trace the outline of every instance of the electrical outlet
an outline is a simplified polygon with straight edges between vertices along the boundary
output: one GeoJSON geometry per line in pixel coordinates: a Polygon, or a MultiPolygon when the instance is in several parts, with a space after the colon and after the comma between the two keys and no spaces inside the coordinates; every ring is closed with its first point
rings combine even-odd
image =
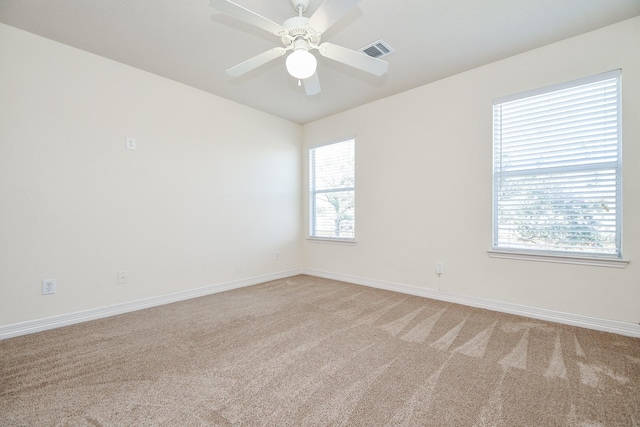
{"type": "Polygon", "coordinates": [[[125,271],[119,271],[117,277],[117,283],[120,284],[127,284],[128,277],[128,273],[125,271]]]}
{"type": "Polygon", "coordinates": [[[42,294],[44,295],[55,294],[57,286],[56,285],[56,280],[54,279],[43,279],[42,282],[42,294]]]}
{"type": "Polygon", "coordinates": [[[127,137],[126,139],[126,143],[125,148],[129,150],[136,150],[136,142],[135,138],[127,137]]]}
{"type": "Polygon", "coordinates": [[[279,260],[280,258],[280,251],[275,251],[275,255],[274,258],[275,260],[279,260]]]}
{"type": "Polygon", "coordinates": [[[442,261],[438,261],[437,263],[436,261],[436,273],[439,277],[442,273],[443,275],[443,263],[442,261]]]}

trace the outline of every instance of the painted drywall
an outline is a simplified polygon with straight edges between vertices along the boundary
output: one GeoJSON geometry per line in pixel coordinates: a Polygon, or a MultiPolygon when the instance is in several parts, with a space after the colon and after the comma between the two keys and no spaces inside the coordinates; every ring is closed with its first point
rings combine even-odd
{"type": "Polygon", "coordinates": [[[86,310],[300,268],[301,126],[115,62],[0,24],[0,326],[86,310]],[[43,297],[41,281],[46,278],[57,278],[57,294],[43,297]],[[136,138],[137,150],[125,150],[125,137],[136,138]],[[127,271],[127,285],[117,285],[117,271],[127,271]]]}
{"type": "MultiPolygon", "coordinates": [[[[342,245],[307,241],[303,243],[304,265],[307,270],[443,291],[451,294],[623,322],[640,323],[640,271],[637,265],[640,254],[640,87],[640,59],[637,42],[640,38],[640,17],[494,63],[303,126],[303,139],[306,146],[356,136],[356,245],[342,245]],[[621,67],[623,76],[623,143],[624,257],[632,262],[624,269],[489,258],[486,251],[492,248],[492,99],[600,73],[621,67]],[[439,278],[434,271],[437,260],[444,262],[444,273],[439,278]]],[[[308,160],[304,155],[304,198],[308,198],[308,160]]],[[[304,216],[308,230],[308,209],[305,203],[304,216]]]]}

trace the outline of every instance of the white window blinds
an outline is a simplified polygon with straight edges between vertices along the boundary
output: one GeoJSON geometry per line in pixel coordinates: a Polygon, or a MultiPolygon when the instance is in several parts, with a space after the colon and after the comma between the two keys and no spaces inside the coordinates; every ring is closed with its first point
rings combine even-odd
{"type": "Polygon", "coordinates": [[[351,139],[344,141],[309,149],[310,215],[310,237],[346,240],[353,240],[355,236],[355,140],[351,139]]]}
{"type": "Polygon", "coordinates": [[[494,227],[493,249],[524,251],[539,251],[586,256],[600,256],[621,257],[621,187],[620,70],[611,72],[551,88],[494,101],[494,227]]]}

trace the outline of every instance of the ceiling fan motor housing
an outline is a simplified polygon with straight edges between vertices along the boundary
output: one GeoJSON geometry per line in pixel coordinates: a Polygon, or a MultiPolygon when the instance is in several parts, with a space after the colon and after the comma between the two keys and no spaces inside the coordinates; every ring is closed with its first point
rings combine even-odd
{"type": "Polygon", "coordinates": [[[286,20],[283,25],[286,31],[286,32],[282,34],[282,40],[285,46],[289,46],[298,40],[303,39],[312,45],[317,45],[320,41],[320,36],[307,26],[309,18],[305,17],[293,17],[286,20]]]}

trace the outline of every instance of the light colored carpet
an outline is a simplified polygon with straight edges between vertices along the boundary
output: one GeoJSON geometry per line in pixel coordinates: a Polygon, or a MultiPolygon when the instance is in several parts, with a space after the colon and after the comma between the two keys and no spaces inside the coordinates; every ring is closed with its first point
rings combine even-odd
{"type": "Polygon", "coordinates": [[[0,426],[254,426],[640,426],[640,340],[632,338],[534,320],[308,276],[299,276],[92,322],[0,341],[0,426]]]}

